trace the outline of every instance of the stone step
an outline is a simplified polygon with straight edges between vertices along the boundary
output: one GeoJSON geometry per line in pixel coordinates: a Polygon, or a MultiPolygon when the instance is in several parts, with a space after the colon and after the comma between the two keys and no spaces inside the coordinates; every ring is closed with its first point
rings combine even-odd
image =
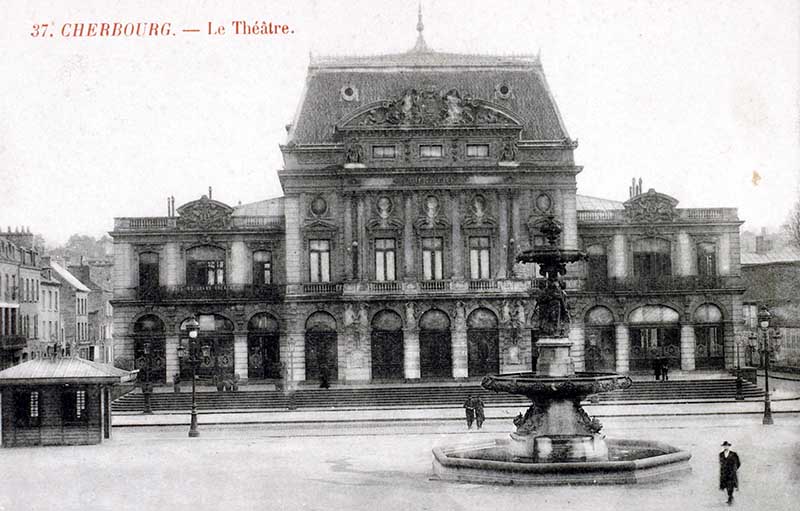
{"type": "MultiPolygon", "coordinates": [[[[298,390],[293,397],[294,406],[299,408],[350,407],[377,407],[398,406],[403,407],[460,406],[468,395],[480,395],[487,405],[506,403],[528,403],[527,397],[507,394],[496,394],[485,390],[476,384],[469,383],[459,386],[437,386],[389,387],[383,386],[352,388],[312,389],[306,388],[298,390]]],[[[617,401],[646,401],[703,399],[724,400],[735,400],[736,382],[733,378],[714,380],[688,380],[660,382],[635,382],[630,389],[612,391],[597,396],[600,402],[617,401]]],[[[284,408],[289,406],[289,398],[280,391],[250,390],[245,387],[237,392],[198,392],[197,397],[198,409],[205,410],[284,408]]],[[[153,410],[189,410],[191,406],[191,392],[177,393],[156,393],[151,396],[151,406],[153,410]]],[[[113,411],[140,411],[143,407],[143,396],[137,392],[125,395],[112,404],[113,411]]],[[[749,382],[744,382],[743,395],[748,398],[763,397],[763,390],[749,382]]]]}

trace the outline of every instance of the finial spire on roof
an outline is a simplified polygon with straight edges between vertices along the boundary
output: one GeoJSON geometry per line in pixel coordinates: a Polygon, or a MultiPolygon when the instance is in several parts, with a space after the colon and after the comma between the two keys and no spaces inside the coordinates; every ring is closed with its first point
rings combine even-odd
{"type": "Polygon", "coordinates": [[[417,40],[412,52],[430,52],[431,50],[427,45],[425,41],[423,36],[424,26],[422,17],[422,13],[421,0],[418,6],[418,22],[416,28],[418,35],[417,40]]]}

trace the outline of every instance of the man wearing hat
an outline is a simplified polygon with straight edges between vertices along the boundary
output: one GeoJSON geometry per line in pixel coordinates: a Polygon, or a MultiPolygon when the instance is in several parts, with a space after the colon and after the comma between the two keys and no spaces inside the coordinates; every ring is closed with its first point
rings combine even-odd
{"type": "Polygon", "coordinates": [[[723,451],[719,453],[720,471],[720,490],[727,489],[728,499],[727,504],[733,504],[733,496],[734,488],[738,488],[738,482],[737,471],[741,464],[738,456],[736,452],[730,450],[731,444],[725,440],[722,445],[723,451]]]}

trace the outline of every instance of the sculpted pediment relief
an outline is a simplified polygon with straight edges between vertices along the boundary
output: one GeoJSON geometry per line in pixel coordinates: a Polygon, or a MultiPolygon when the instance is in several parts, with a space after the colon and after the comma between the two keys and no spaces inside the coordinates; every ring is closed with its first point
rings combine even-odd
{"type": "Polygon", "coordinates": [[[653,222],[669,222],[675,219],[676,215],[675,207],[679,204],[677,200],[665,194],[657,193],[654,189],[650,189],[648,192],[641,194],[630,199],[624,203],[626,214],[631,221],[648,223],[653,222]]]}
{"type": "Polygon", "coordinates": [[[204,194],[201,199],[187,203],[176,210],[179,216],[177,220],[177,226],[181,229],[223,229],[228,227],[230,223],[230,217],[234,209],[222,203],[208,198],[204,194]]]}
{"type": "Polygon", "coordinates": [[[405,90],[397,97],[370,104],[345,118],[336,127],[342,130],[376,127],[386,128],[397,127],[410,127],[493,126],[521,127],[521,122],[511,113],[499,106],[486,101],[463,96],[456,88],[443,92],[432,89],[422,90],[411,88],[405,90]]]}
{"type": "Polygon", "coordinates": [[[325,231],[337,230],[338,226],[328,221],[317,219],[306,222],[303,226],[303,230],[327,230],[325,231]]]}

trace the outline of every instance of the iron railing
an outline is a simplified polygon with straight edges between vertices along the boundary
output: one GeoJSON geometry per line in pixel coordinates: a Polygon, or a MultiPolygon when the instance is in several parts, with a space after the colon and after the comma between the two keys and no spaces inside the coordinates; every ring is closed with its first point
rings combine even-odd
{"type": "Polygon", "coordinates": [[[138,299],[146,301],[157,302],[192,299],[210,299],[215,300],[240,299],[277,300],[283,295],[283,286],[279,285],[259,284],[226,284],[224,285],[186,285],[164,286],[138,289],[138,299]]]}

